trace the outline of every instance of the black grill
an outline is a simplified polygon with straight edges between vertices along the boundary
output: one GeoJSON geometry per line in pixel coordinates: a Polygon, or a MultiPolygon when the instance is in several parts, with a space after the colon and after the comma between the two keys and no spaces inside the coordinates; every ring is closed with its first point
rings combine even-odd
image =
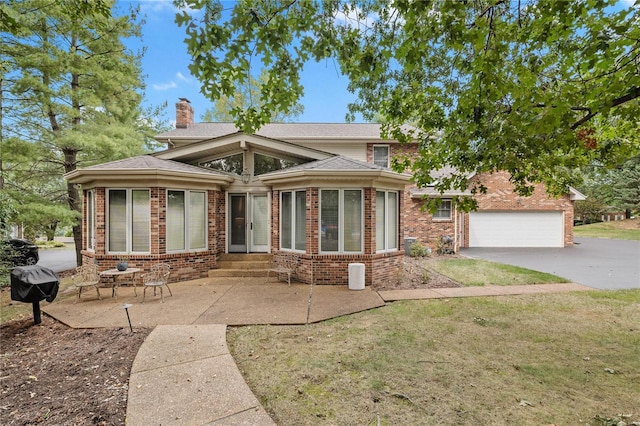
{"type": "Polygon", "coordinates": [[[48,268],[37,265],[15,267],[11,273],[11,300],[29,303],[33,304],[34,323],[39,325],[41,318],[39,302],[42,300],[53,301],[57,295],[59,287],[59,277],[55,272],[48,268]]]}

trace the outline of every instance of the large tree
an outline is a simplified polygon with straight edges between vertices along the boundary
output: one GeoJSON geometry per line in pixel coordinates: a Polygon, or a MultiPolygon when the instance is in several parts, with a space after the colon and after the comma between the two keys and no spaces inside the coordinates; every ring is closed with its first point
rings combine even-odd
{"type": "Polygon", "coordinates": [[[263,67],[267,76],[260,88],[259,105],[231,111],[237,124],[248,133],[270,120],[271,111],[288,111],[301,97],[300,72],[308,61],[335,57],[358,97],[349,110],[371,120],[379,113],[384,119],[383,134],[402,140],[418,139],[419,157],[397,160],[398,170],[412,163],[416,182],[420,185],[433,184],[429,171],[451,165],[458,173],[436,182],[439,189],[466,188],[472,173],[499,170],[508,170],[517,189],[525,195],[532,190],[531,182],[543,181],[554,194],[563,192],[571,181],[570,171],[595,159],[606,165],[628,158],[640,150],[638,117],[640,113],[640,11],[624,2],[593,0],[577,1],[555,0],[533,1],[509,0],[431,1],[383,0],[267,1],[240,1],[227,11],[218,0],[175,0],[185,11],[178,14],[175,20],[185,27],[188,49],[193,58],[190,70],[202,83],[202,92],[213,100],[229,95],[263,67]],[[601,123],[614,123],[625,135],[609,138],[601,129],[601,123]]]}
{"type": "MultiPolygon", "coordinates": [[[[252,76],[243,84],[236,87],[233,96],[223,95],[215,101],[213,107],[206,110],[202,117],[202,121],[209,122],[230,122],[234,120],[233,111],[243,111],[250,107],[261,108],[260,95],[260,88],[267,78],[266,74],[263,71],[257,79],[252,76]]],[[[304,106],[298,102],[290,108],[289,111],[272,111],[269,120],[271,122],[285,122],[292,121],[304,112],[304,106]]]]}
{"type": "MultiPolygon", "coordinates": [[[[6,150],[10,144],[20,145],[26,143],[37,145],[38,162],[46,166],[41,169],[45,178],[66,186],[66,201],[71,210],[78,214],[82,211],[80,195],[76,186],[62,181],[62,174],[73,170],[80,166],[134,155],[148,150],[153,130],[148,127],[151,123],[140,108],[143,85],[141,74],[140,53],[128,51],[123,44],[122,39],[140,36],[140,25],[137,9],[119,17],[112,14],[113,0],[96,0],[92,9],[86,0],[29,0],[15,1],[11,0],[3,4],[3,14],[11,17],[10,27],[3,26],[0,40],[2,65],[1,73],[3,108],[2,143],[6,150]]],[[[5,189],[18,189],[21,182],[14,179],[21,174],[5,160],[3,171],[5,189]]],[[[81,225],[77,220],[72,229],[76,246],[77,262],[81,262],[81,225]]]]}

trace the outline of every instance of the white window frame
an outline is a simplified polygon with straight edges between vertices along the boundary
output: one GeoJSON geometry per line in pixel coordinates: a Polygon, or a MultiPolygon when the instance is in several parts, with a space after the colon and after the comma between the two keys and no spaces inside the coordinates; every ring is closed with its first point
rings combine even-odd
{"type": "Polygon", "coordinates": [[[191,252],[206,251],[208,248],[208,192],[205,190],[191,190],[168,188],[166,190],[166,205],[167,211],[165,228],[166,230],[166,253],[176,253],[191,252]],[[184,219],[183,223],[184,231],[184,249],[170,250],[168,240],[169,236],[168,201],[170,192],[181,192],[185,194],[184,219]],[[195,248],[191,248],[191,231],[190,227],[191,205],[191,193],[200,193],[204,194],[204,227],[205,231],[204,236],[204,247],[195,248]]]}
{"type": "Polygon", "coordinates": [[[319,254],[360,254],[364,253],[364,188],[321,188],[318,192],[318,234],[319,238],[318,243],[319,254]],[[360,213],[360,250],[356,251],[344,251],[344,191],[360,191],[360,204],[361,208],[360,213]],[[338,191],[338,251],[323,251],[322,248],[322,192],[325,191],[338,191]]]}
{"type": "Polygon", "coordinates": [[[453,216],[453,204],[451,199],[442,199],[440,204],[436,212],[434,212],[433,217],[432,215],[434,221],[451,221],[453,216]],[[447,217],[437,216],[437,214],[443,212],[448,209],[442,209],[442,208],[445,203],[448,203],[448,208],[449,214],[447,217]]]}
{"type": "MultiPolygon", "coordinates": [[[[280,238],[279,238],[281,250],[301,253],[306,253],[306,231],[305,234],[305,249],[296,249],[296,222],[297,218],[296,213],[296,197],[297,193],[305,193],[305,200],[306,198],[306,189],[301,190],[284,190],[280,191],[280,238]],[[283,209],[283,194],[290,193],[291,195],[291,208],[290,212],[291,216],[291,226],[290,235],[291,247],[285,247],[282,245],[283,225],[282,215],[283,209]]],[[[305,219],[306,217],[306,202],[305,204],[305,219]]]]}
{"type": "MultiPolygon", "coordinates": [[[[376,247],[376,253],[395,252],[399,250],[399,232],[400,200],[400,195],[398,191],[382,190],[376,189],[376,201],[378,193],[383,193],[384,195],[385,202],[383,238],[384,241],[383,248],[377,248],[377,236],[375,241],[376,247]],[[390,192],[396,195],[396,204],[395,206],[396,210],[395,215],[396,222],[395,243],[396,247],[390,247],[388,235],[389,223],[389,212],[390,208],[389,197],[390,192]]],[[[377,224],[378,219],[376,215],[376,236],[378,231],[377,224]]],[[[377,215],[377,207],[376,209],[376,213],[377,215]]]]}
{"type": "Polygon", "coordinates": [[[96,231],[95,222],[96,218],[95,211],[95,190],[86,190],[86,230],[87,234],[86,243],[86,249],[90,251],[95,251],[95,239],[96,231]]]}
{"type": "Polygon", "coordinates": [[[151,250],[151,220],[149,216],[148,243],[149,250],[143,251],[133,251],[132,246],[132,224],[133,220],[132,213],[132,191],[147,191],[149,198],[149,211],[151,208],[151,192],[149,188],[106,188],[106,231],[105,235],[106,245],[105,249],[107,254],[150,254],[151,250]],[[113,251],[109,250],[110,246],[109,235],[110,234],[109,229],[111,225],[110,214],[110,201],[111,191],[126,191],[125,214],[125,226],[126,230],[125,245],[125,251],[113,251]]]}
{"type": "Polygon", "coordinates": [[[372,154],[373,164],[382,167],[389,168],[390,158],[390,145],[385,145],[377,144],[372,146],[372,154]],[[376,163],[376,148],[386,148],[387,152],[386,159],[386,163],[387,164],[383,165],[376,163]]]}

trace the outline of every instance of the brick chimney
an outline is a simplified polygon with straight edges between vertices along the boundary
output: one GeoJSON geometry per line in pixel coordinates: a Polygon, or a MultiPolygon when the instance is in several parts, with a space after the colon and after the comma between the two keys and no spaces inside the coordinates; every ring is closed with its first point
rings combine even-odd
{"type": "Polygon", "coordinates": [[[190,104],[189,100],[185,98],[179,98],[179,102],[176,105],[176,128],[186,128],[193,124],[194,124],[194,112],[193,108],[190,104]]]}

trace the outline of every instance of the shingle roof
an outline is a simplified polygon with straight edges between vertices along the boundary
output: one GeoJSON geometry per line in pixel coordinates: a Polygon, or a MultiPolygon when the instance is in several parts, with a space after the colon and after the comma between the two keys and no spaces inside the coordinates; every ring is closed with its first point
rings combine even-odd
{"type": "MultiPolygon", "coordinates": [[[[380,139],[380,131],[381,125],[377,123],[269,123],[260,128],[255,134],[261,136],[279,140],[302,139],[380,139]]],[[[157,135],[156,139],[179,138],[198,138],[205,139],[218,137],[239,132],[233,123],[208,123],[195,123],[186,128],[175,129],[157,135]]]]}
{"type": "Polygon", "coordinates": [[[160,159],[150,155],[143,155],[139,156],[113,161],[84,168],[82,170],[116,170],[154,169],[178,172],[201,173],[209,173],[215,175],[223,175],[228,176],[233,174],[201,167],[191,165],[171,160],[160,159]]]}
{"type": "Polygon", "coordinates": [[[309,162],[285,169],[276,171],[263,175],[265,176],[284,173],[288,173],[303,170],[319,170],[323,171],[342,170],[389,170],[371,163],[368,163],[342,156],[335,156],[326,159],[309,162]]]}

